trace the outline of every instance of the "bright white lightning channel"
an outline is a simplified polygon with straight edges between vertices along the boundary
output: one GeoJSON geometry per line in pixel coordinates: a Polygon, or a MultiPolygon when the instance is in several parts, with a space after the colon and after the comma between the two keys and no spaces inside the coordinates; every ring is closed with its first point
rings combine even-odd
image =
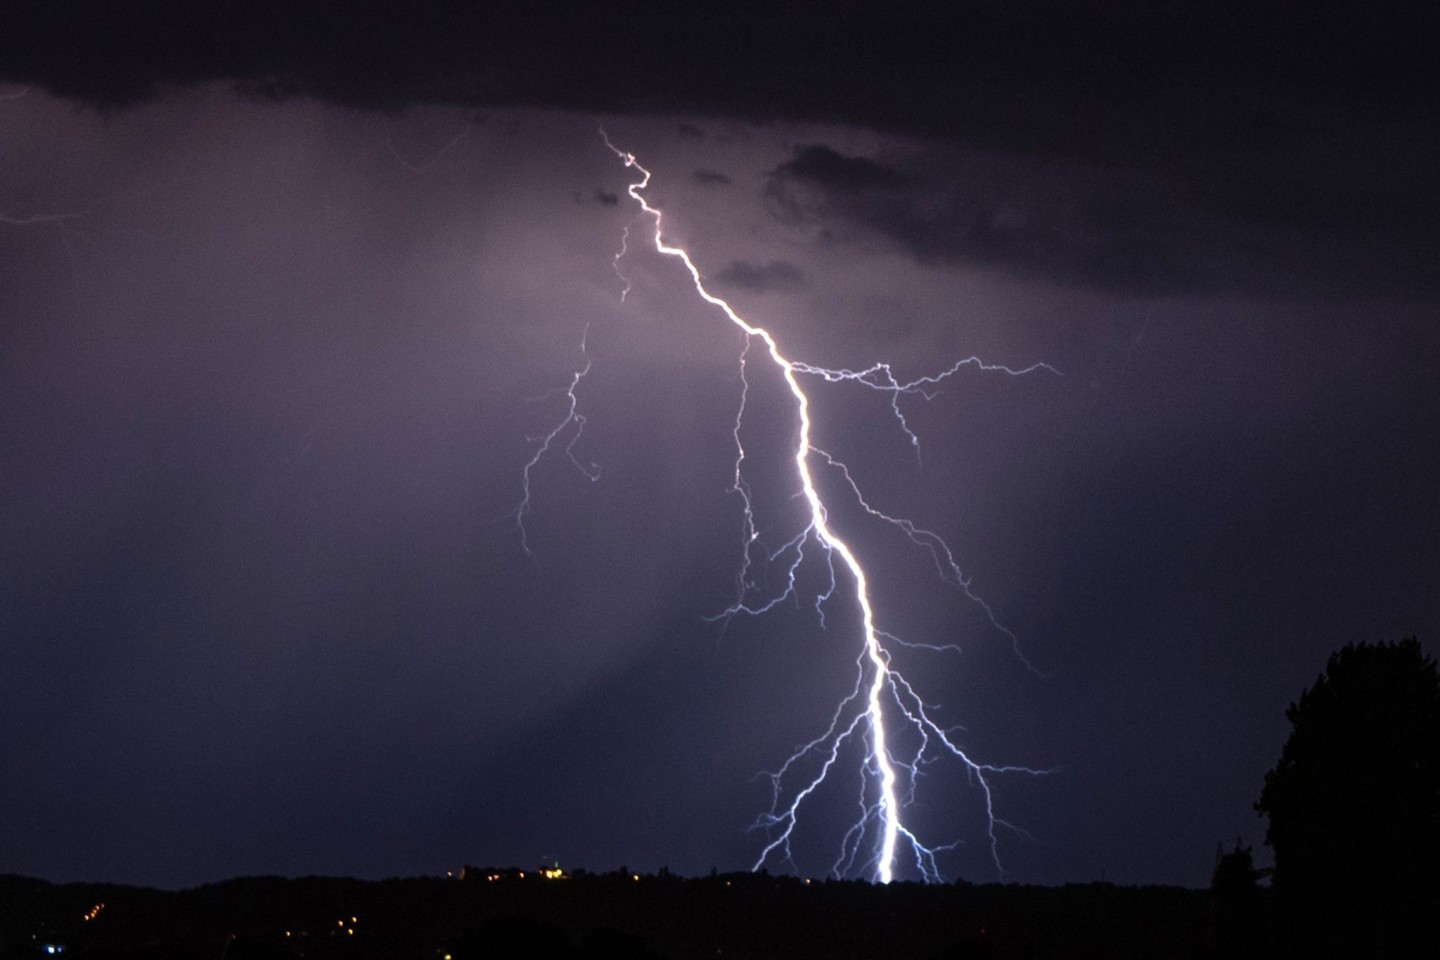
{"type": "MultiPolygon", "coordinates": [[[[829,561],[830,587],[814,601],[821,620],[837,585],[835,556],[853,584],[863,634],[854,688],[838,705],[826,731],[797,749],[776,771],[766,774],[772,788],[772,806],[756,821],[769,837],[752,868],[758,870],[774,859],[796,867],[790,846],[803,808],[838,763],[843,746],[856,739],[863,745],[858,816],[841,841],[831,872],[841,877],[859,868],[883,884],[895,878],[899,857],[907,857],[923,880],[942,881],[935,855],[949,846],[928,846],[905,824],[904,807],[914,796],[921,765],[945,754],[962,764],[982,794],[991,859],[1000,871],[997,828],[1016,829],[995,816],[990,776],[1003,773],[1041,774],[1048,771],[974,761],[932,718],[911,684],[894,668],[886,644],[955,650],[904,642],[877,627],[866,571],[851,546],[832,529],[827,508],[813,480],[812,463],[837,471],[865,514],[900,529],[911,541],[929,551],[942,578],[953,582],[983,610],[990,623],[1018,647],[1014,636],[972,590],[949,548],[938,535],[873,508],[865,499],[846,466],[811,441],[810,399],[799,382],[802,374],[832,383],[849,382],[890,395],[894,416],[919,456],[919,442],[897,405],[902,393],[931,397],[931,389],[966,367],[1015,375],[1055,369],[1041,362],[1019,369],[968,358],[939,373],[907,381],[897,378],[888,364],[878,363],[861,370],[823,368],[786,358],[771,332],[744,319],[723,299],[708,292],[689,253],[664,241],[663,214],[643,196],[653,175],[630,153],[617,148],[602,131],[606,146],[640,177],[626,191],[653,224],[654,247],[660,254],[678,260],[689,273],[697,296],[717,309],[746,336],[740,359],[741,400],[733,434],[736,456],[733,488],[743,502],[745,548],[736,602],[715,619],[746,613],[761,614],[797,592],[796,580],[808,541],[817,544],[829,561]],[[808,522],[800,534],[766,558],[773,562],[786,555],[786,584],[783,590],[758,602],[747,600],[752,552],[759,538],[744,470],[746,452],[740,437],[748,390],[745,371],[751,345],[758,339],[793,397],[797,433],[793,457],[795,476],[808,511],[808,522]],[[897,756],[889,730],[907,729],[917,745],[897,756]],[[807,760],[818,762],[820,771],[806,781],[798,769],[807,760]]],[[[599,472],[576,461],[572,449],[585,420],[578,413],[577,387],[589,369],[588,359],[563,392],[569,400],[566,416],[542,437],[524,472],[524,496],[514,515],[523,541],[529,502],[529,473],[569,427],[575,430],[565,448],[571,460],[593,481],[599,472]]],[[[627,228],[615,266],[627,255],[630,232],[627,228]]]]}

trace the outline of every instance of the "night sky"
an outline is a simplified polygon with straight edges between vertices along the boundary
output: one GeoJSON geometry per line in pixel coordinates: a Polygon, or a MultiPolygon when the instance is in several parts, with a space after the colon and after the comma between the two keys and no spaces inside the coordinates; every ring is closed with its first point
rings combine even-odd
{"type": "MultiPolygon", "coordinates": [[[[865,562],[883,629],[918,644],[958,645],[960,652],[903,651],[906,676],[976,759],[1051,771],[993,779],[1003,873],[989,860],[977,795],[954,768],[926,769],[912,814],[950,879],[1205,885],[1218,841],[1261,844],[1264,824],[1250,808],[1289,731],[1283,711],[1344,643],[1440,636],[1440,104],[1426,74],[1436,15],[1387,6],[1115,3],[1090,13],[1051,3],[978,3],[942,16],[780,5],[556,4],[356,4],[341,17],[294,5],[26,3],[0,29],[0,873],[181,887],[241,874],[415,875],[482,863],[701,872],[749,869],[764,844],[765,772],[822,730],[854,679],[855,620],[843,596],[814,612],[827,575],[818,557],[801,570],[803,596],[757,618],[714,619],[735,599],[744,535],[734,480],[741,338],[653,248],[601,129],[655,173],[649,196],[716,292],[801,361],[854,370],[882,360],[910,379],[972,356],[1016,368],[1052,364],[1024,377],[967,369],[899,407],[920,445],[913,448],[882,394],[808,377],[817,445],[847,464],[872,506],[938,533],[1013,641],[894,529],[868,522],[837,490],[836,520],[865,562]],[[526,463],[567,410],[563,387],[589,362],[578,392],[585,429],[566,460],[571,433],[533,468],[524,536],[515,523],[526,463]]],[[[753,375],[743,431],[765,547],[794,534],[794,483],[780,469],[796,425],[777,380],[753,375]]],[[[795,849],[798,872],[823,876],[857,803],[849,780],[817,800],[795,849]]],[[[784,560],[750,575],[778,584],[784,560]]]]}

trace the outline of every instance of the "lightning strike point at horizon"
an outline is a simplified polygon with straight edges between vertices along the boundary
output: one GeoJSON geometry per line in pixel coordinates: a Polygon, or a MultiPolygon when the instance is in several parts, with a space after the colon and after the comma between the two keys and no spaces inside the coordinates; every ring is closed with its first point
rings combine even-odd
{"type": "MultiPolygon", "coordinates": [[[[776,770],[763,775],[771,785],[771,806],[753,825],[769,835],[751,869],[758,870],[774,859],[796,868],[791,846],[804,808],[841,761],[841,753],[852,743],[862,744],[857,817],[842,838],[831,871],[838,876],[860,869],[883,884],[895,879],[902,857],[924,881],[942,880],[936,855],[954,845],[926,845],[907,823],[903,813],[915,794],[921,765],[948,756],[961,765],[980,791],[991,860],[1001,874],[998,829],[1015,827],[996,817],[990,776],[1009,773],[1043,774],[1050,771],[983,763],[971,758],[930,716],[930,709],[894,665],[887,644],[938,651],[957,651],[954,645],[908,643],[879,628],[866,570],[853,547],[834,530],[811,466],[834,471],[864,514],[900,530],[911,542],[929,552],[941,579],[954,583],[1020,655],[1018,639],[973,590],[942,537],[907,520],[885,514],[868,503],[845,464],[812,443],[811,399],[800,383],[803,375],[831,384],[852,383],[887,395],[896,422],[919,458],[920,442],[898,406],[902,394],[932,398],[943,382],[965,368],[1018,376],[1038,371],[1059,372],[1043,362],[1018,369],[969,357],[936,374],[905,380],[896,376],[890,364],[879,362],[860,370],[825,368],[787,358],[771,331],[745,320],[727,301],[710,293],[688,252],[665,241],[662,212],[643,195],[653,176],[634,155],[615,146],[601,129],[603,143],[640,178],[629,184],[626,192],[652,224],[654,250],[683,264],[697,295],[744,335],[738,359],[741,387],[733,434],[735,464],[731,490],[741,501],[744,544],[735,602],[711,619],[722,620],[741,614],[760,615],[798,594],[797,574],[808,556],[823,554],[830,581],[813,603],[821,624],[843,581],[851,588],[861,628],[854,686],[840,701],[825,732],[798,747],[776,770]],[[749,576],[760,537],[745,476],[746,450],[740,435],[749,402],[748,364],[757,341],[783,380],[793,403],[795,434],[792,471],[807,513],[801,530],[762,560],[783,565],[785,586],[767,596],[751,598],[756,589],[749,576]],[[903,730],[907,745],[891,734],[903,730]],[[819,767],[803,776],[801,767],[819,767]]],[[[531,439],[538,446],[522,472],[523,500],[513,513],[525,549],[524,517],[530,508],[529,475],[568,428],[574,428],[566,446],[567,457],[591,480],[598,479],[598,467],[581,465],[572,451],[585,422],[578,410],[577,387],[590,368],[588,360],[562,391],[569,401],[566,414],[548,433],[531,439]]],[[[623,284],[622,302],[632,289],[620,263],[630,252],[633,222],[626,227],[612,265],[623,284]]]]}

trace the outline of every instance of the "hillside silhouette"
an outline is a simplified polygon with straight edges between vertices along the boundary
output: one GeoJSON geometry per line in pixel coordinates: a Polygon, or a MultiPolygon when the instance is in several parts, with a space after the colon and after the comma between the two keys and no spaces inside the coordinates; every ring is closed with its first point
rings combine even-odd
{"type": "Polygon", "coordinates": [[[873,884],[861,881],[815,881],[742,872],[686,880],[666,873],[642,876],[622,872],[553,876],[512,868],[465,868],[462,876],[364,881],[334,878],[241,878],[177,892],[104,884],[54,884],[22,877],[0,876],[0,957],[142,958],[377,958],[425,960],[485,958],[540,960],[693,960],[704,958],[831,958],[835,960],[969,960],[973,958],[1185,958],[1206,956],[1207,892],[1171,887],[1121,887],[1104,883],[1066,886],[873,884]]]}

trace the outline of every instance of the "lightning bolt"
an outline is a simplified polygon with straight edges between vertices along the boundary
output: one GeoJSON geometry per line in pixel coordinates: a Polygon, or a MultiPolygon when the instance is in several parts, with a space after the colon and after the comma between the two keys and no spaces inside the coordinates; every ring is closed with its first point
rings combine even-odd
{"type": "Polygon", "coordinates": [[[522,496],[518,504],[511,512],[522,547],[527,555],[532,555],[524,520],[531,510],[531,480],[532,472],[554,445],[562,442],[566,457],[579,472],[592,482],[598,481],[601,475],[599,465],[593,462],[583,464],[575,453],[575,447],[583,433],[587,418],[580,412],[577,390],[591,368],[587,350],[589,328],[587,324],[582,336],[579,350],[585,362],[572,373],[569,384],[532,399],[541,400],[554,396],[563,396],[566,401],[564,415],[546,432],[526,438],[536,445],[533,454],[523,467],[521,476],[522,496]]]}
{"type": "MultiPolygon", "coordinates": [[[[739,358],[741,393],[733,431],[736,456],[731,490],[741,498],[745,544],[734,603],[712,619],[762,614],[798,593],[797,576],[810,546],[827,561],[829,585],[813,602],[823,626],[825,605],[833,599],[843,578],[852,586],[861,631],[854,686],[838,705],[826,730],[798,748],[775,771],[765,774],[771,788],[771,804],[754,825],[768,834],[752,870],[777,860],[797,869],[791,846],[802,812],[853,742],[862,745],[857,817],[843,837],[831,871],[840,877],[858,869],[882,883],[892,882],[905,859],[923,880],[942,881],[936,854],[954,845],[929,846],[908,826],[903,813],[914,797],[922,765],[946,755],[960,764],[981,791],[990,856],[1000,872],[999,828],[1017,829],[995,815],[991,777],[1009,773],[1043,774],[1050,771],[976,761],[931,717],[928,706],[892,663],[891,648],[897,646],[956,651],[957,647],[907,643],[878,627],[867,573],[853,547],[832,528],[828,509],[815,481],[815,467],[834,472],[865,514],[897,529],[931,555],[941,578],[954,583],[1019,650],[1016,637],[973,590],[943,538],[911,521],[886,514],[869,504],[845,464],[812,442],[811,400],[801,383],[802,377],[855,385],[887,395],[895,419],[919,458],[920,443],[898,404],[905,394],[930,398],[945,380],[967,368],[1016,376],[1055,369],[1042,362],[1017,369],[969,357],[936,374],[904,381],[884,362],[858,370],[825,368],[787,358],[772,332],[743,318],[727,301],[709,292],[687,250],[665,242],[662,212],[644,196],[653,176],[632,154],[615,146],[601,129],[606,147],[640,178],[629,184],[627,194],[640,208],[635,218],[650,218],[655,251],[684,265],[699,299],[720,311],[744,336],[739,358]],[[749,399],[747,368],[756,351],[780,373],[793,403],[796,432],[792,469],[806,510],[803,529],[780,547],[757,558],[759,535],[745,469],[747,453],[740,434],[749,399]],[[761,562],[783,564],[785,586],[769,595],[752,598],[751,566],[761,562]]],[[[523,471],[524,498],[515,514],[523,538],[523,519],[529,508],[529,474],[559,438],[574,427],[566,448],[572,462],[593,480],[599,473],[578,463],[571,449],[585,421],[577,412],[576,388],[589,368],[588,361],[562,392],[569,398],[567,413],[548,434],[535,439],[538,447],[523,471]]],[[[623,284],[622,301],[632,288],[620,265],[631,247],[631,221],[613,265],[623,284]]]]}

